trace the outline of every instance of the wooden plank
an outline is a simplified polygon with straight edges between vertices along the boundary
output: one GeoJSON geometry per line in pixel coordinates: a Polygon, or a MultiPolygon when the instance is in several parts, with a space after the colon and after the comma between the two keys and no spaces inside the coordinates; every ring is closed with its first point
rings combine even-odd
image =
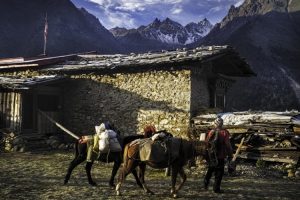
{"type": "MultiPolygon", "coordinates": [[[[47,118],[39,112],[38,115],[38,133],[43,134],[49,133],[53,133],[57,132],[57,127],[51,121],[47,120],[47,118]]],[[[57,120],[58,120],[59,113],[57,112],[44,112],[47,116],[56,121],[57,120]]]]}
{"type": "Polygon", "coordinates": [[[0,128],[2,128],[3,124],[3,113],[2,106],[3,92],[0,92],[0,128]]]}
{"type": "Polygon", "coordinates": [[[19,109],[18,107],[19,113],[18,112],[19,117],[18,119],[19,121],[19,131],[22,132],[22,117],[23,109],[22,111],[23,107],[22,95],[23,94],[19,93],[19,104],[18,105],[19,109]]]}
{"type": "Polygon", "coordinates": [[[10,109],[9,112],[10,117],[9,115],[9,121],[10,125],[9,126],[11,130],[15,130],[13,128],[13,108],[14,96],[14,92],[11,92],[10,94],[9,109],[10,109]]]}
{"type": "Polygon", "coordinates": [[[16,93],[15,108],[15,127],[16,131],[20,132],[20,122],[19,118],[20,114],[20,104],[19,106],[20,102],[20,93],[16,93]]]}
{"type": "Polygon", "coordinates": [[[6,127],[9,128],[10,126],[10,103],[11,93],[9,93],[11,92],[7,93],[6,102],[5,101],[6,111],[6,127]]]}
{"type": "Polygon", "coordinates": [[[232,161],[235,161],[239,153],[240,152],[245,139],[245,137],[243,137],[239,145],[238,146],[238,147],[233,157],[232,161]]]}
{"type": "Polygon", "coordinates": [[[24,58],[22,57],[15,57],[13,58],[4,58],[0,59],[0,65],[4,64],[8,64],[18,62],[23,62],[24,60],[24,58]]]}
{"type": "Polygon", "coordinates": [[[14,126],[13,128],[14,124],[13,117],[14,107],[13,102],[14,104],[14,94],[16,93],[12,92],[10,94],[9,109],[9,124],[10,122],[9,126],[12,131],[14,131],[14,126]]]}
{"type": "Polygon", "coordinates": [[[6,94],[8,93],[4,92],[3,95],[1,104],[2,110],[2,119],[3,127],[6,127],[6,121],[5,106],[6,94]]]}
{"type": "Polygon", "coordinates": [[[73,137],[74,138],[78,140],[80,139],[79,137],[64,127],[53,119],[47,115],[43,112],[39,110],[37,111],[39,112],[43,115],[50,121],[53,123],[62,130],[66,133],[73,137]]]}
{"type": "Polygon", "coordinates": [[[243,146],[241,149],[241,151],[293,151],[297,150],[297,147],[293,147],[279,148],[263,147],[249,147],[243,146]]]}
{"type": "Polygon", "coordinates": [[[17,124],[16,115],[17,112],[16,107],[17,93],[14,93],[13,108],[13,120],[14,130],[16,131],[17,130],[16,127],[17,124]]]}
{"type": "Polygon", "coordinates": [[[267,157],[257,156],[249,155],[241,154],[237,156],[240,158],[247,159],[256,160],[260,160],[272,162],[277,162],[286,163],[297,164],[297,160],[286,158],[275,158],[267,157]]]}

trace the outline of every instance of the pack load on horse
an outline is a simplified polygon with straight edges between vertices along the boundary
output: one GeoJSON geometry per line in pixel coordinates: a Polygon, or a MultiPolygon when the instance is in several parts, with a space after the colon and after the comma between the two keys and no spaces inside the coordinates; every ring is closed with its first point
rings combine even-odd
{"type": "Polygon", "coordinates": [[[204,156],[205,154],[205,142],[201,141],[188,141],[182,138],[170,137],[170,134],[165,131],[163,131],[151,137],[152,138],[136,140],[130,143],[125,146],[124,155],[124,159],[123,166],[119,174],[119,181],[116,188],[117,194],[120,195],[121,193],[120,191],[122,183],[124,182],[127,175],[133,171],[138,166],[140,170],[140,174],[139,178],[145,192],[153,194],[153,192],[147,188],[144,178],[145,170],[147,165],[154,168],[159,169],[163,169],[169,167],[171,168],[171,174],[172,184],[171,193],[175,198],[177,195],[177,193],[183,185],[186,180],[186,175],[183,168],[187,161],[194,158],[199,155],[204,156]],[[175,188],[176,183],[176,179],[178,174],[181,176],[182,180],[180,184],[175,188]]]}
{"type": "MultiPolygon", "coordinates": [[[[162,162],[166,159],[171,159],[171,153],[169,150],[169,146],[176,141],[172,141],[172,135],[164,130],[161,131],[157,132],[152,136],[152,137],[144,139],[139,139],[135,140],[128,145],[132,146],[135,145],[139,145],[139,153],[141,161],[147,161],[156,160],[158,163],[160,158],[161,162],[162,162]]],[[[174,154],[176,152],[173,152],[173,156],[174,154]]],[[[176,142],[178,143],[177,139],[176,142]]]]}
{"type": "Polygon", "coordinates": [[[95,151],[99,151],[100,153],[119,152],[122,150],[119,142],[117,138],[117,133],[111,129],[110,125],[107,123],[105,124],[103,123],[99,126],[95,126],[96,132],[95,136],[94,137],[94,145],[93,150],[95,151]]]}
{"type": "MultiPolygon", "coordinates": [[[[87,160],[87,155],[88,149],[90,149],[90,154],[93,148],[87,148],[87,143],[92,143],[91,147],[95,146],[93,142],[93,135],[79,137],[47,115],[47,114],[40,110],[38,110],[41,114],[63,131],[77,140],[75,144],[75,157],[70,163],[64,180],[64,184],[67,184],[71,176],[73,170],[81,163],[85,160],[87,160]]],[[[138,134],[122,137],[118,134],[118,140],[121,146],[122,151],[118,152],[112,152],[106,157],[105,161],[99,157],[96,159],[103,162],[112,162],[114,163],[109,184],[112,187],[114,187],[114,179],[117,172],[123,160],[123,150],[126,144],[130,143],[130,142],[139,138],[144,138],[151,137],[154,132],[156,131],[154,125],[149,125],[144,128],[144,135],[138,135],[138,134]]],[[[97,184],[93,180],[91,175],[91,171],[93,164],[94,159],[90,161],[92,162],[87,162],[85,167],[88,180],[89,184],[94,186],[97,184]]],[[[132,170],[131,174],[133,174],[138,185],[142,188],[142,185],[139,180],[136,170],[132,170]]],[[[116,130],[114,126],[109,124],[110,130],[116,130]]],[[[114,131],[117,133],[119,131],[114,131]]]]}
{"type": "Polygon", "coordinates": [[[86,143],[87,145],[88,152],[87,153],[87,161],[90,162],[104,153],[107,154],[114,152],[121,152],[122,150],[121,146],[118,139],[118,135],[112,128],[109,122],[104,122],[106,123],[102,123],[98,126],[95,126],[95,132],[97,132],[93,135],[83,136],[82,137],[79,142],[82,143],[86,143]]]}
{"type": "MultiPolygon", "coordinates": [[[[143,134],[137,134],[126,136],[121,136],[113,125],[107,122],[102,125],[95,127],[96,134],[94,135],[83,136],[81,139],[76,142],[75,154],[75,158],[71,162],[68,168],[67,173],[65,177],[64,183],[67,184],[71,176],[72,172],[78,165],[86,160],[86,164],[85,168],[89,184],[92,185],[96,185],[91,176],[91,171],[93,164],[95,160],[107,163],[108,162],[112,162],[114,163],[109,184],[112,187],[114,187],[114,179],[121,164],[123,160],[123,152],[125,145],[137,139],[151,137],[155,130],[154,126],[150,125],[146,126],[143,134]],[[102,147],[102,137],[106,141],[102,147]],[[107,153],[103,153],[106,151],[100,151],[100,147],[101,150],[108,149],[107,153]],[[121,152],[119,148],[119,144],[121,148],[121,152]],[[93,150],[95,146],[95,151],[93,150]],[[99,154],[96,152],[100,152],[99,154]]],[[[131,172],[133,174],[138,185],[142,187],[137,174],[136,169],[131,172]]]]}

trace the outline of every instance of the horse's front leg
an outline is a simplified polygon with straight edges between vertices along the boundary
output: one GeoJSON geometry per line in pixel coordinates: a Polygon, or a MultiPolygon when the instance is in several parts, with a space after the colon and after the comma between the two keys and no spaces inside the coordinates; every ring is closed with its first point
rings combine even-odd
{"type": "Polygon", "coordinates": [[[142,185],[145,192],[151,194],[155,194],[146,186],[145,181],[145,176],[146,164],[144,163],[140,163],[139,168],[140,168],[140,172],[139,179],[142,185]]]}
{"type": "Polygon", "coordinates": [[[90,185],[95,186],[97,185],[96,182],[94,182],[91,176],[91,171],[93,163],[93,161],[89,162],[87,162],[85,167],[88,180],[88,181],[90,185]]]}
{"type": "Polygon", "coordinates": [[[175,188],[176,182],[177,177],[178,173],[179,170],[177,166],[172,166],[171,179],[171,195],[175,198],[177,198],[177,192],[175,188]]]}
{"type": "Polygon", "coordinates": [[[132,173],[135,178],[137,185],[141,188],[143,188],[143,186],[141,182],[136,169],[134,169],[133,168],[132,173]]]}
{"type": "Polygon", "coordinates": [[[114,188],[116,187],[114,183],[114,180],[118,170],[120,168],[121,162],[122,161],[115,161],[113,167],[111,174],[111,179],[110,177],[109,186],[113,188],[114,188]]]}
{"type": "Polygon", "coordinates": [[[116,191],[118,196],[121,195],[120,189],[122,184],[125,180],[128,174],[132,172],[137,166],[137,162],[131,159],[129,159],[123,163],[123,168],[122,166],[121,170],[119,174],[118,183],[116,186],[116,191]]]}
{"type": "Polygon", "coordinates": [[[179,173],[182,179],[181,183],[180,183],[176,189],[176,193],[179,193],[177,192],[181,189],[187,178],[187,177],[184,171],[183,167],[179,169],[179,173]]]}
{"type": "Polygon", "coordinates": [[[70,164],[68,168],[67,173],[64,180],[64,181],[65,186],[68,182],[72,173],[72,172],[74,169],[76,167],[85,160],[85,157],[81,154],[80,154],[76,156],[70,164]]]}

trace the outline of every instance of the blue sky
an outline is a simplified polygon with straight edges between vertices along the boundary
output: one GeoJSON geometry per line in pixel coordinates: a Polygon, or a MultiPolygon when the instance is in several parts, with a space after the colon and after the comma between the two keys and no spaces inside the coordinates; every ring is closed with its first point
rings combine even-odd
{"type": "Polygon", "coordinates": [[[84,7],[91,13],[96,16],[105,27],[109,29],[117,26],[129,28],[135,28],[141,25],[146,25],[152,22],[155,18],[164,19],[167,17],[184,25],[190,22],[197,22],[205,18],[209,19],[214,24],[222,20],[222,19],[227,13],[231,5],[240,6],[245,0],[70,0],[78,7],[84,7]]]}

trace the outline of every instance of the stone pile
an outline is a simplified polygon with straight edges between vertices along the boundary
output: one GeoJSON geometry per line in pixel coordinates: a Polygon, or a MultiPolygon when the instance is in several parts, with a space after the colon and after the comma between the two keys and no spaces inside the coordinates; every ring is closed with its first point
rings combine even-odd
{"type": "Polygon", "coordinates": [[[16,133],[12,132],[1,132],[1,151],[7,151],[5,152],[13,151],[17,151],[24,152],[26,147],[25,148],[26,144],[27,141],[22,138],[18,137],[18,136],[16,133]]]}
{"type": "Polygon", "coordinates": [[[9,152],[21,152],[34,151],[55,150],[66,150],[73,149],[75,145],[74,143],[66,143],[62,137],[54,136],[46,137],[48,136],[41,136],[37,134],[20,134],[5,130],[6,131],[0,131],[0,151],[9,152]]]}

